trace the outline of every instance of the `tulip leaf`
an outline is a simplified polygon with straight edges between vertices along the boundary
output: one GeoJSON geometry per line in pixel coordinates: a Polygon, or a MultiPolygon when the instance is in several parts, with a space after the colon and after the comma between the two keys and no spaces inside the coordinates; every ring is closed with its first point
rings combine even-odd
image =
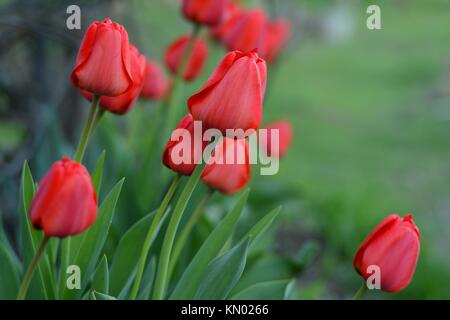
{"type": "Polygon", "coordinates": [[[225,299],[237,283],[242,275],[245,267],[249,244],[249,239],[247,238],[239,243],[221,256],[217,257],[209,264],[203,280],[194,299],[206,300],[219,299],[225,299]]]}
{"type": "Polygon", "coordinates": [[[106,294],[110,293],[109,292],[109,276],[108,263],[106,255],[103,255],[103,257],[98,265],[93,277],[91,288],[96,291],[104,292],[106,294]]]}
{"type": "Polygon", "coordinates": [[[145,300],[150,298],[151,291],[154,281],[156,273],[156,258],[154,257],[152,258],[151,258],[145,269],[142,280],[141,285],[140,291],[138,295],[138,299],[145,300]]]}
{"type": "Polygon", "coordinates": [[[98,292],[97,292],[94,290],[92,290],[90,296],[90,300],[118,300],[115,297],[105,294],[98,292]]]}
{"type": "Polygon", "coordinates": [[[207,238],[182,275],[170,298],[171,299],[192,299],[197,291],[210,261],[214,259],[219,253],[233,232],[236,224],[247,201],[249,193],[249,190],[245,190],[242,194],[232,209],[222,220],[207,238]]]}
{"type": "Polygon", "coordinates": [[[12,255],[10,251],[0,242],[0,299],[2,300],[11,299],[15,299],[19,288],[20,283],[18,271],[12,255]]]}
{"type": "Polygon", "coordinates": [[[280,280],[261,282],[250,286],[234,295],[229,299],[233,300],[279,300],[286,299],[287,296],[293,283],[295,283],[295,280],[289,279],[287,280],[280,280]]]}
{"type": "MultiPolygon", "coordinates": [[[[124,289],[125,285],[130,281],[130,277],[134,278],[136,269],[141,253],[143,244],[149,228],[156,211],[154,211],[146,215],[133,225],[121,238],[115,252],[110,270],[111,279],[110,288],[110,292],[115,296],[119,296],[124,289]]],[[[168,208],[162,218],[156,230],[154,237],[151,241],[153,243],[158,234],[158,233],[168,214],[170,208],[168,208]]]]}
{"type": "Polygon", "coordinates": [[[268,230],[272,223],[278,215],[280,213],[281,207],[282,206],[279,206],[267,214],[254,225],[249,231],[244,238],[248,238],[250,239],[250,243],[252,244],[260,238],[261,238],[264,233],[268,230]]]}
{"type": "Polygon", "coordinates": [[[92,173],[92,182],[98,196],[100,192],[101,188],[103,173],[103,169],[105,158],[106,152],[107,151],[103,150],[98,159],[95,167],[92,173]]]}
{"type": "MultiPolygon", "coordinates": [[[[110,226],[112,222],[115,209],[121,190],[124,180],[122,178],[112,189],[106,197],[99,209],[97,219],[91,227],[76,237],[81,237],[78,252],[76,252],[72,258],[70,263],[78,266],[82,272],[82,289],[86,287],[86,285],[91,278],[93,270],[97,262],[102,250],[108,234],[110,226]]],[[[63,294],[63,298],[68,299],[75,298],[81,294],[83,290],[67,290],[64,285],[63,294]]]]}
{"type": "MultiPolygon", "coordinates": [[[[34,230],[31,224],[29,216],[29,211],[33,197],[36,191],[36,186],[29,167],[27,161],[24,161],[21,180],[21,205],[19,219],[23,257],[24,263],[24,269],[26,269],[31,261],[43,237],[43,233],[40,231],[34,230]]],[[[47,248],[41,258],[36,271],[31,282],[27,297],[32,298],[38,298],[55,299],[55,282],[51,268],[50,261],[48,256],[49,248],[47,248]]]]}

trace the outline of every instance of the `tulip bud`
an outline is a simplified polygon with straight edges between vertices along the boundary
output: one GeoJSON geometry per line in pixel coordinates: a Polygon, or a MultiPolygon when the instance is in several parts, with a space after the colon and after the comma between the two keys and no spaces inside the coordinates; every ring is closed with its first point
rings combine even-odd
{"type": "Polygon", "coordinates": [[[113,23],[110,19],[106,19],[102,22],[95,22],[91,24],[85,34],[78,53],[75,67],[71,75],[71,79],[74,86],[92,93],[104,96],[117,96],[130,89],[133,84],[133,79],[131,71],[131,64],[129,52],[128,34],[121,24],[113,23]]]}
{"type": "MultiPolygon", "coordinates": [[[[200,38],[196,38],[189,57],[188,56],[187,62],[183,76],[184,81],[190,81],[195,79],[201,72],[208,55],[208,48],[204,40],[200,38]]],[[[168,47],[165,53],[165,61],[167,66],[174,76],[176,75],[181,64],[184,53],[188,48],[188,44],[192,36],[193,35],[185,35],[180,38],[168,47]]]]}
{"type": "Polygon", "coordinates": [[[180,122],[172,134],[165,148],[162,160],[164,165],[176,172],[180,173],[186,176],[190,176],[195,168],[196,164],[200,162],[203,154],[203,150],[208,142],[202,141],[202,135],[198,143],[195,139],[194,122],[191,114],[187,114],[180,122]],[[189,152],[189,154],[185,154],[185,152],[189,152]]]}
{"type": "Polygon", "coordinates": [[[89,174],[83,165],[64,156],[63,160],[55,162],[44,176],[32,201],[30,211],[31,223],[37,229],[42,229],[47,237],[53,236],[62,238],[78,234],[82,232],[92,225],[96,218],[98,209],[97,196],[89,174]]]}
{"type": "Polygon", "coordinates": [[[402,218],[395,214],[391,214],[380,223],[364,241],[356,253],[354,260],[354,266],[356,271],[366,280],[371,276],[371,266],[379,267],[380,277],[381,289],[388,292],[397,292],[402,290],[408,286],[414,274],[420,250],[420,235],[419,230],[413,220],[412,215],[408,215],[402,218]]]}
{"type": "Polygon", "coordinates": [[[210,26],[215,26],[221,23],[226,4],[228,0],[183,0],[182,6],[182,10],[185,17],[195,23],[200,24],[204,24],[210,26]]]}
{"type": "Polygon", "coordinates": [[[226,136],[226,129],[240,129],[246,131],[250,129],[257,129],[261,122],[262,116],[263,101],[266,87],[266,63],[260,58],[256,52],[251,52],[243,53],[238,51],[234,51],[227,54],[202,88],[195,94],[189,98],[188,105],[190,112],[195,120],[201,120],[203,125],[206,129],[215,128],[220,130],[226,136]]]}
{"type": "Polygon", "coordinates": [[[261,146],[265,152],[267,156],[273,157],[277,157],[281,158],[285,155],[291,143],[293,134],[292,131],[292,126],[288,120],[281,120],[269,124],[265,126],[266,131],[267,135],[266,144],[261,146]],[[278,141],[272,141],[272,130],[278,130],[278,141]],[[278,144],[277,148],[274,147],[274,143],[278,144]]]}
{"type": "Polygon", "coordinates": [[[269,63],[275,61],[281,51],[286,44],[289,38],[290,34],[290,25],[289,21],[282,19],[273,22],[269,22],[266,27],[266,32],[265,36],[263,50],[262,48],[263,58],[269,63]]]}
{"type": "Polygon", "coordinates": [[[246,139],[232,139],[224,137],[217,144],[202,174],[201,179],[209,187],[225,194],[232,194],[242,189],[250,180],[250,168],[248,143],[246,139]]]}
{"type": "MultiPolygon", "coordinates": [[[[99,104],[103,108],[113,113],[121,115],[128,112],[136,101],[140,94],[144,84],[144,79],[146,67],[146,61],[144,56],[140,54],[136,47],[130,44],[131,75],[132,74],[134,81],[132,86],[124,93],[115,97],[101,96],[99,104]]],[[[82,89],[81,92],[89,101],[92,101],[93,94],[82,89]]]]}
{"type": "Polygon", "coordinates": [[[165,96],[169,89],[169,84],[162,71],[157,64],[152,61],[147,60],[146,67],[146,71],[144,80],[144,84],[143,88],[141,92],[141,97],[157,100],[165,96]]]}
{"type": "Polygon", "coordinates": [[[265,13],[262,9],[255,9],[253,10],[243,11],[231,18],[225,31],[222,40],[229,51],[237,50],[245,52],[253,50],[256,48],[261,55],[264,45],[264,40],[266,29],[267,17],[265,13]]]}

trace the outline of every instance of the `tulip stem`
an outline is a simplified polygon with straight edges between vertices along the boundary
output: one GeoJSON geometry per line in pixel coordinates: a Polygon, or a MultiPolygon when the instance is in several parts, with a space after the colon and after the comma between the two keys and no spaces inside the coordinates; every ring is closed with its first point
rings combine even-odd
{"type": "Polygon", "coordinates": [[[366,283],[363,283],[363,284],[360,288],[356,293],[353,298],[353,300],[360,300],[367,290],[367,286],[366,283]]]}
{"type": "MultiPolygon", "coordinates": [[[[210,151],[206,152],[208,148],[206,148],[203,155],[203,161],[201,164],[197,164],[192,174],[188,180],[184,188],[179,197],[170,220],[163,240],[158,263],[153,294],[152,298],[155,300],[159,300],[164,299],[169,278],[168,274],[169,268],[169,263],[176,234],[184,212],[195,188],[208,161],[211,155],[210,151]]],[[[220,139],[217,139],[209,144],[208,147],[211,146],[211,150],[213,150],[220,139]]]]}
{"type": "Polygon", "coordinates": [[[99,111],[99,105],[100,95],[93,95],[91,107],[88,118],[83,129],[74,157],[74,160],[81,163],[83,159],[86,148],[90,137],[91,137],[92,133],[101,117],[104,113],[99,111]]]}
{"type": "Polygon", "coordinates": [[[171,184],[162,201],[159,208],[156,213],[153,219],[143,244],[141,255],[138,265],[137,273],[134,282],[131,293],[129,298],[132,300],[136,299],[140,286],[149,250],[153,242],[155,237],[155,233],[163,215],[165,213],[169,203],[173,196],[181,179],[181,174],[177,174],[173,179],[171,184]]]}
{"type": "Polygon", "coordinates": [[[46,236],[44,236],[31,262],[25,274],[20,288],[18,292],[17,299],[18,300],[24,300],[26,296],[32,277],[37,266],[41,256],[44,251],[45,247],[48,242],[50,238],[46,236]]]}
{"type": "Polygon", "coordinates": [[[198,221],[201,217],[207,204],[213,195],[215,190],[209,189],[207,193],[203,197],[198,204],[194,210],[194,211],[190,217],[184,228],[180,233],[179,237],[175,243],[172,256],[169,267],[168,278],[170,279],[172,273],[176,265],[178,258],[181,253],[192,230],[198,221]]]}

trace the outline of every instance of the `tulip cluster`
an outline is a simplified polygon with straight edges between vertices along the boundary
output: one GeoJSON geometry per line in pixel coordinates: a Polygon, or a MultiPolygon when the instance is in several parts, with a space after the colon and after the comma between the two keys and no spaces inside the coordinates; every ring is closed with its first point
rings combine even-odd
{"type": "MultiPolygon", "coordinates": [[[[234,2],[223,0],[182,0],[181,12],[195,27],[193,33],[182,36],[168,47],[164,56],[165,63],[173,77],[169,83],[158,63],[147,58],[130,42],[125,28],[109,19],[91,24],[84,35],[71,76],[72,85],[93,105],[73,159],[66,157],[54,163],[42,179],[28,209],[31,224],[35,229],[43,231],[42,241],[25,275],[17,298],[24,298],[41,254],[50,237],[65,238],[82,233],[95,223],[98,211],[97,185],[82,162],[85,149],[104,110],[119,115],[127,114],[139,98],[161,100],[168,110],[176,106],[164,103],[171,99],[178,77],[188,82],[197,79],[202,71],[209,53],[207,42],[198,35],[199,26],[206,26],[214,39],[223,43],[227,52],[206,81],[186,102],[187,112],[175,128],[162,153],[162,164],[177,173],[153,218],[146,235],[137,269],[133,264],[133,284],[129,297],[134,300],[139,292],[149,250],[182,176],[191,176],[173,211],[162,243],[155,280],[153,298],[164,298],[170,272],[169,263],[175,263],[190,229],[185,229],[172,257],[172,248],[183,213],[198,181],[202,181],[209,189],[204,205],[215,190],[226,195],[238,192],[248,184],[251,178],[248,137],[261,128],[267,130],[267,140],[259,143],[266,156],[280,158],[286,155],[293,139],[293,129],[288,119],[262,124],[264,99],[268,80],[267,71],[278,58],[289,38],[291,24],[285,19],[271,20],[262,8],[247,9],[234,2]],[[201,135],[211,130],[217,133],[213,142],[202,139],[199,145],[196,140],[196,122],[201,123],[201,135]],[[277,132],[278,141],[273,141],[272,132],[277,132]],[[204,154],[208,150],[208,160],[202,163],[204,154]]],[[[354,260],[354,268],[366,282],[371,276],[371,266],[377,266],[381,272],[381,289],[390,292],[397,292],[407,287],[414,274],[420,250],[420,233],[410,214],[403,218],[391,214],[370,234],[357,251],[354,260]]],[[[192,216],[186,225],[193,226],[201,213],[201,207],[192,216]]],[[[61,260],[62,266],[71,256],[69,241],[69,249],[61,260]]]]}
{"type": "Polygon", "coordinates": [[[289,39],[291,30],[291,26],[288,20],[281,18],[274,20],[269,19],[267,14],[263,9],[257,8],[247,9],[234,2],[229,2],[226,7],[222,22],[217,26],[210,28],[211,35],[217,40],[221,42],[229,50],[250,51],[256,49],[258,53],[267,63],[271,63],[276,60],[289,39]]]}

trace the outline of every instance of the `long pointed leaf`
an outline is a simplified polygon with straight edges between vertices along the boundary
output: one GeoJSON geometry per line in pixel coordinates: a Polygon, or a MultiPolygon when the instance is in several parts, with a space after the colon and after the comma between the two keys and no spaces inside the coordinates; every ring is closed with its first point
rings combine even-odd
{"type": "Polygon", "coordinates": [[[99,209],[97,220],[88,230],[81,234],[82,238],[78,252],[71,261],[71,264],[78,265],[82,273],[82,290],[67,290],[64,285],[63,296],[66,299],[72,299],[80,296],[92,276],[93,269],[97,263],[105,242],[112,222],[116,205],[120,194],[124,179],[121,179],[112,189],[103,202],[99,209]]]}
{"type": "Polygon", "coordinates": [[[245,267],[249,244],[249,239],[245,239],[221,256],[213,260],[208,266],[205,278],[203,280],[194,299],[209,300],[225,299],[234,287],[241,277],[245,267]]]}
{"type": "Polygon", "coordinates": [[[285,299],[287,290],[293,280],[289,279],[287,280],[279,280],[263,282],[258,283],[251,286],[243,290],[231,297],[231,300],[280,300],[285,299]]]}
{"type": "Polygon", "coordinates": [[[192,299],[197,291],[199,285],[210,261],[214,259],[219,253],[222,248],[233,232],[236,224],[247,201],[249,190],[245,190],[232,209],[211,233],[206,240],[188,266],[180,279],[171,296],[170,299],[192,299]]]}
{"type": "MultiPolygon", "coordinates": [[[[150,225],[155,214],[155,211],[148,214],[133,225],[122,237],[115,251],[110,270],[111,280],[111,286],[110,291],[113,296],[118,296],[128,282],[130,277],[134,277],[135,269],[140,257],[143,243],[150,225]]],[[[158,227],[152,240],[153,243],[158,233],[168,214],[169,207],[160,222],[158,227]]]]}
{"type": "Polygon", "coordinates": [[[9,299],[13,299],[16,297],[20,284],[18,271],[11,253],[1,242],[0,244],[0,299],[4,300],[9,299]]]}
{"type": "MultiPolygon", "coordinates": [[[[34,195],[36,191],[36,187],[29,167],[27,161],[25,161],[23,167],[21,181],[21,205],[19,219],[21,234],[21,242],[24,264],[24,269],[28,267],[43,236],[42,232],[33,229],[29,216],[29,209],[34,195]]],[[[38,265],[37,272],[34,274],[27,297],[38,298],[55,299],[55,284],[50,264],[50,261],[47,253],[50,249],[47,247],[38,265]],[[41,288],[39,290],[39,282],[41,288]]]]}
{"type": "Polygon", "coordinates": [[[95,272],[92,282],[91,288],[96,291],[102,292],[106,294],[110,293],[109,292],[109,278],[108,263],[106,255],[103,255],[103,257],[100,262],[95,272]]]}

